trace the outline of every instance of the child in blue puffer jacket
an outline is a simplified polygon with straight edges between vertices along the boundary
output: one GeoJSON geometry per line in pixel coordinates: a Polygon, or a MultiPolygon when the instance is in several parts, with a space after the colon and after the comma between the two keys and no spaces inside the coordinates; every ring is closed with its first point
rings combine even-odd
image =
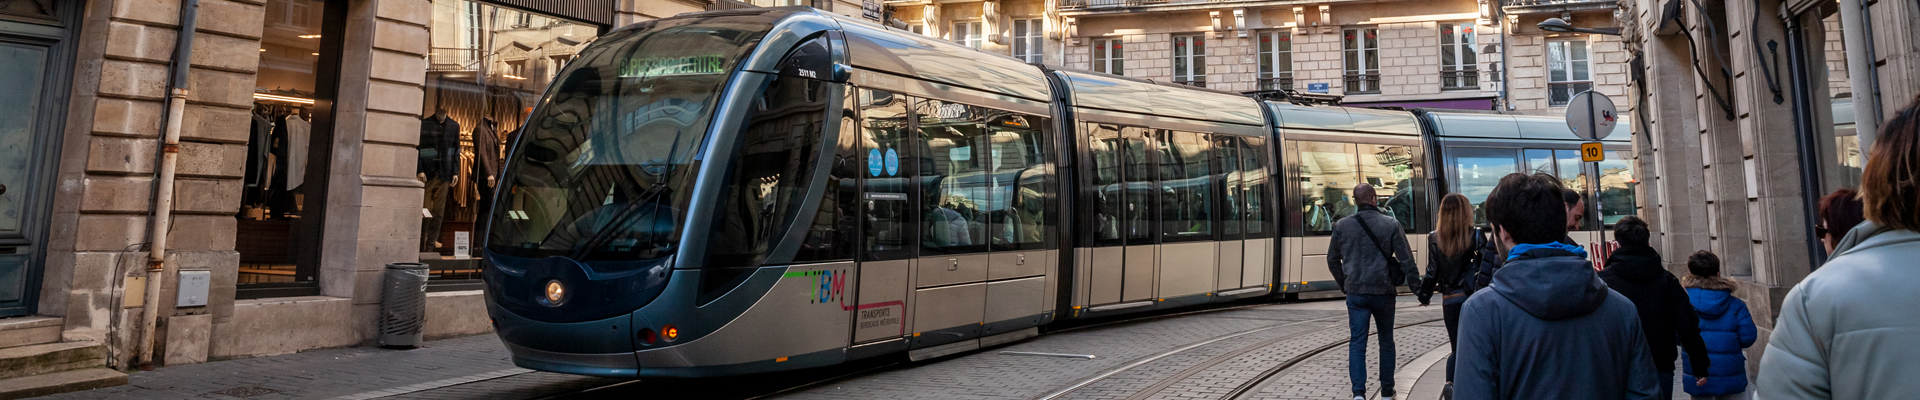
{"type": "Polygon", "coordinates": [[[1757,331],[1745,303],[1731,294],[1738,283],[1720,276],[1720,259],[1711,252],[1702,250],[1692,255],[1687,263],[1690,274],[1682,282],[1699,319],[1700,335],[1706,344],[1711,362],[1707,372],[1693,371],[1689,362],[1681,362],[1686,368],[1683,390],[1695,399],[1746,399],[1748,380],[1746,372],[1746,359],[1742,350],[1752,345],[1757,340],[1757,331]],[[1705,379],[1705,385],[1695,384],[1700,377],[1705,379]]]}

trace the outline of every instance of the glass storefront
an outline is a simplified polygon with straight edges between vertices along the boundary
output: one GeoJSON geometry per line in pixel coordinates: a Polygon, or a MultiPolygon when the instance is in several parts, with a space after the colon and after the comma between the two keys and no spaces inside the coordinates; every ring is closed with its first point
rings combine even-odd
{"type": "Polygon", "coordinates": [[[1810,103],[1801,114],[1812,121],[1802,122],[1802,127],[1812,129],[1820,163],[1819,178],[1822,194],[1841,188],[1857,187],[1864,157],[1855,126],[1861,107],[1870,107],[1872,93],[1855,90],[1848,67],[1848,49],[1842,33],[1843,25],[1838,0],[1831,0],[1808,8],[1795,17],[1799,36],[1797,40],[1802,54],[1795,60],[1801,64],[1804,75],[1795,91],[1810,103]]]}
{"type": "MultiPolygon", "coordinates": [[[[421,121],[417,178],[426,184],[419,248],[422,261],[430,265],[433,280],[478,280],[477,248],[484,238],[484,217],[488,215],[510,143],[540,97],[564,66],[581,55],[580,51],[600,33],[598,26],[467,0],[434,0],[426,81],[421,121]]],[[[573,88],[596,87],[601,80],[596,78],[562,86],[573,88]]]]}
{"type": "Polygon", "coordinates": [[[319,209],[323,201],[331,141],[325,120],[331,98],[321,87],[333,79],[327,65],[339,62],[337,43],[325,33],[338,28],[328,24],[328,14],[334,8],[319,0],[273,0],[266,4],[250,125],[238,219],[236,249],[240,256],[238,282],[241,298],[315,294],[320,226],[319,209]]]}

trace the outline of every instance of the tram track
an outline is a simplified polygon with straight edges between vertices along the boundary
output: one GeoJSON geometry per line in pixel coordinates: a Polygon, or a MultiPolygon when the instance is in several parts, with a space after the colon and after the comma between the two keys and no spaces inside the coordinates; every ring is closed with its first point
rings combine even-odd
{"type": "MultiPolygon", "coordinates": [[[[1265,387],[1267,382],[1273,378],[1282,375],[1301,363],[1344,345],[1351,343],[1352,338],[1339,340],[1320,346],[1312,350],[1295,356],[1264,371],[1253,379],[1241,384],[1221,398],[1228,400],[1237,400],[1254,393],[1258,393],[1261,388],[1265,387]]],[[[1433,318],[1417,322],[1394,325],[1394,330],[1441,321],[1441,318],[1433,318]]],[[[1370,332],[1368,337],[1378,336],[1378,332],[1370,332]]]]}

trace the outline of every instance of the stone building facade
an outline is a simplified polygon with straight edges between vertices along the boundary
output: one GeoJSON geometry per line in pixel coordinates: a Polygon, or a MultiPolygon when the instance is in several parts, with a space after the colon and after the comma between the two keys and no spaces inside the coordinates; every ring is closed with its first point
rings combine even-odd
{"type": "MultiPolygon", "coordinates": [[[[708,1],[668,0],[589,2],[541,0],[80,0],[0,2],[0,74],[9,88],[0,99],[15,115],[0,120],[0,208],[0,345],[15,361],[58,360],[0,372],[0,398],[16,393],[6,380],[56,372],[78,377],[76,389],[125,381],[121,370],[374,343],[386,264],[434,260],[424,333],[430,338],[489,332],[477,279],[449,257],[423,250],[423,204],[431,203],[423,173],[424,123],[446,108],[468,128],[454,130],[462,172],[477,164],[477,119],[506,119],[530,103],[572,51],[615,26],[717,7],[708,1]],[[172,182],[164,262],[149,264],[157,187],[172,182]],[[173,88],[184,89],[176,146],[164,145],[173,88]],[[189,56],[176,55],[184,4],[196,4],[189,56]],[[147,281],[160,281],[158,302],[147,302],[147,281]],[[163,174],[163,154],[178,154],[172,174],[163,174]],[[184,82],[170,79],[175,63],[188,65],[184,82]],[[463,62],[435,62],[460,51],[474,56],[463,62]]],[[[487,181],[474,169],[464,190],[479,193],[487,181]]],[[[510,135],[511,121],[494,121],[489,134],[510,135]]],[[[460,212],[473,213],[477,198],[469,197],[460,212]]]]}
{"type": "Polygon", "coordinates": [[[1915,2],[1836,0],[1766,0],[1755,2],[1704,0],[1666,8],[1666,1],[1622,1],[1617,23],[1623,30],[1628,49],[1646,68],[1633,76],[1631,102],[1645,124],[1635,139],[1639,167],[1650,190],[1641,190],[1659,246],[1672,272],[1686,274],[1686,256],[1698,250],[1711,250],[1723,260],[1723,273],[1742,283],[1736,295],[1745,300],[1760,329],[1760,341],[1748,350],[1750,363],[1758,363],[1787,292],[1825,261],[1827,251],[1814,234],[1818,198],[1839,188],[1857,186],[1862,161],[1878,125],[1920,92],[1920,8],[1915,2]]]}

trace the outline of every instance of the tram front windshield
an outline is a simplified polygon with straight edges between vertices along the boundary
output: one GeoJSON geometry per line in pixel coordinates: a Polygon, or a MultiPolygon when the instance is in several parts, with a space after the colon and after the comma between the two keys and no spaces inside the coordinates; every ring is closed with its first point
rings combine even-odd
{"type": "Polygon", "coordinates": [[[529,258],[561,256],[583,261],[640,261],[664,259],[677,248],[696,169],[695,155],[708,129],[720,92],[736,62],[760,40],[771,24],[759,15],[728,15],[655,21],[649,26],[613,33],[593,44],[563,70],[519,134],[492,218],[488,249],[498,255],[529,258]]]}

